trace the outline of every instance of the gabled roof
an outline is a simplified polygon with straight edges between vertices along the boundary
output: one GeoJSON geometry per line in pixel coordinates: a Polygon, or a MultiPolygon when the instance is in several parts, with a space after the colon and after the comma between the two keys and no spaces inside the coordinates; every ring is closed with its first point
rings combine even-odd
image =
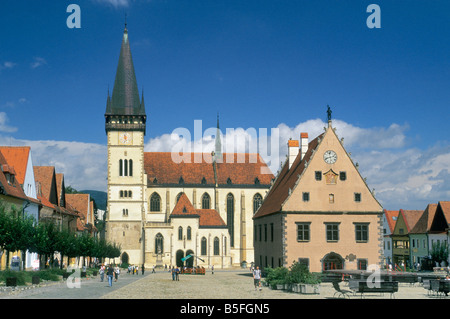
{"type": "Polygon", "coordinates": [[[388,225],[390,232],[393,233],[395,227],[396,221],[398,217],[399,211],[388,210],[384,210],[384,212],[388,225]]]}
{"type": "Polygon", "coordinates": [[[426,209],[425,209],[417,222],[410,232],[410,233],[417,234],[422,234],[427,233],[430,229],[436,213],[437,205],[438,204],[429,204],[426,209]]]}
{"type": "Polygon", "coordinates": [[[407,228],[408,234],[412,230],[422,215],[424,211],[422,210],[406,210],[400,209],[399,216],[401,215],[402,216],[404,221],[407,228]]]}
{"type": "Polygon", "coordinates": [[[299,156],[296,157],[290,169],[288,161],[285,162],[281,170],[269,192],[258,210],[254,216],[254,218],[258,218],[267,215],[281,211],[282,205],[283,203],[289,195],[289,190],[293,189],[299,177],[304,171],[306,162],[308,162],[319,143],[319,139],[326,133],[323,133],[308,143],[308,149],[303,159],[299,156]]]}
{"type": "Polygon", "coordinates": [[[89,224],[94,227],[93,222],[88,214],[90,211],[93,215],[93,210],[90,210],[91,206],[90,195],[86,194],[76,193],[78,194],[66,194],[65,196],[68,206],[73,210],[75,210],[80,218],[77,219],[77,230],[81,231],[85,230],[87,225],[89,224]]]}
{"type": "Polygon", "coordinates": [[[13,146],[9,147],[7,146],[0,146],[0,150],[3,155],[8,163],[14,167],[16,175],[17,181],[18,179],[19,184],[23,185],[25,177],[27,165],[31,148],[28,146],[21,147],[13,146]]]}
{"type": "Polygon", "coordinates": [[[450,228],[450,201],[439,201],[438,205],[441,207],[443,214],[444,215],[448,225],[449,225],[450,228]]]}
{"type": "MultiPolygon", "coordinates": [[[[183,162],[179,163],[174,162],[171,152],[146,152],[144,155],[144,166],[147,176],[149,184],[180,184],[180,182],[186,184],[202,184],[203,177],[207,185],[215,185],[215,180],[214,170],[212,162],[212,155],[207,153],[188,153],[186,158],[190,158],[190,163],[183,162]],[[200,164],[195,162],[201,160],[200,164]]],[[[219,185],[262,185],[268,187],[274,177],[269,168],[259,154],[239,153],[225,153],[223,156],[223,162],[216,165],[217,169],[217,177],[219,185]]]]}
{"type": "Polygon", "coordinates": [[[169,218],[190,218],[199,218],[199,227],[205,227],[203,228],[214,227],[226,227],[225,223],[216,210],[212,209],[195,209],[189,200],[186,194],[182,193],[169,218]]]}
{"type": "Polygon", "coordinates": [[[57,194],[56,182],[55,169],[53,166],[33,166],[36,184],[38,190],[37,195],[39,199],[45,198],[42,203],[45,203],[45,200],[49,202],[54,205],[58,205],[57,194]]]}
{"type": "Polygon", "coordinates": [[[18,181],[15,177],[9,183],[4,173],[14,174],[14,170],[12,166],[8,165],[8,163],[2,153],[1,151],[0,153],[0,187],[3,194],[14,197],[19,199],[26,200],[28,199],[18,181]]]}

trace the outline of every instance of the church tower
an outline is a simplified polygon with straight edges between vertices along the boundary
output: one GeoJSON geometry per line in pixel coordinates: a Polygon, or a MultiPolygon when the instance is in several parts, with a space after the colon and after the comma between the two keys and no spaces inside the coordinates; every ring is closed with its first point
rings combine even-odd
{"type": "Polygon", "coordinates": [[[106,236],[107,240],[120,245],[122,253],[121,261],[141,265],[144,261],[144,236],[146,176],[144,169],[144,138],[146,131],[146,117],[143,93],[140,100],[131,53],[127,29],[125,25],[120,53],[112,95],[108,92],[105,116],[105,127],[107,138],[107,177],[108,181],[107,190],[107,203],[106,236]]]}

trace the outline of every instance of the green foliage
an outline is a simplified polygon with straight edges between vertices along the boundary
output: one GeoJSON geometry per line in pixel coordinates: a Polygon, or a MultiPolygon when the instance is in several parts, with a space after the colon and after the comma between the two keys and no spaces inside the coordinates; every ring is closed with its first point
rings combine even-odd
{"type": "Polygon", "coordinates": [[[266,273],[266,277],[265,281],[272,287],[278,284],[290,284],[297,283],[312,284],[316,284],[320,283],[320,278],[317,274],[310,273],[307,267],[298,263],[299,262],[295,262],[288,268],[290,269],[284,267],[272,268],[269,267],[265,269],[266,273]]]}
{"type": "Polygon", "coordinates": [[[444,261],[447,262],[449,254],[448,246],[445,244],[441,244],[440,240],[436,243],[433,243],[432,247],[431,256],[432,261],[435,262],[439,263],[439,264],[444,261]]]}

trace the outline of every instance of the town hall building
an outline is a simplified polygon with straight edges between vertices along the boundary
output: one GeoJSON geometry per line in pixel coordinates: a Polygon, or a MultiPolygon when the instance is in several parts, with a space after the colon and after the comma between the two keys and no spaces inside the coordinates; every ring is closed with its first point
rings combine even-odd
{"type": "Polygon", "coordinates": [[[179,163],[172,161],[172,152],[144,152],[144,139],[147,119],[143,95],[139,94],[126,27],[125,27],[112,96],[108,94],[105,115],[105,128],[107,136],[108,169],[106,235],[107,239],[120,245],[122,253],[116,263],[125,262],[145,267],[179,265],[225,268],[254,262],[253,235],[253,216],[262,203],[274,177],[269,168],[259,154],[241,153],[221,153],[220,133],[216,135],[216,149],[212,154],[200,153],[182,154],[187,159],[179,163]]]}

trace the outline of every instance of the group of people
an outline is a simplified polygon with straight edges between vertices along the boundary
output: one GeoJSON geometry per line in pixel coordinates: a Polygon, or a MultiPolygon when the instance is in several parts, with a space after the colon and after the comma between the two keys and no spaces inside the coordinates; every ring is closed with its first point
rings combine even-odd
{"type": "MultiPolygon", "coordinates": [[[[137,265],[129,265],[127,271],[128,274],[137,275],[139,274],[139,266],[137,265]]],[[[145,269],[144,265],[142,265],[141,269],[142,275],[144,275],[145,269]]]]}
{"type": "Polygon", "coordinates": [[[120,273],[120,269],[117,265],[113,267],[110,263],[107,267],[103,264],[102,264],[99,270],[99,271],[101,282],[103,282],[105,274],[106,274],[108,281],[109,287],[113,286],[112,285],[113,279],[117,282],[120,273]]]}

